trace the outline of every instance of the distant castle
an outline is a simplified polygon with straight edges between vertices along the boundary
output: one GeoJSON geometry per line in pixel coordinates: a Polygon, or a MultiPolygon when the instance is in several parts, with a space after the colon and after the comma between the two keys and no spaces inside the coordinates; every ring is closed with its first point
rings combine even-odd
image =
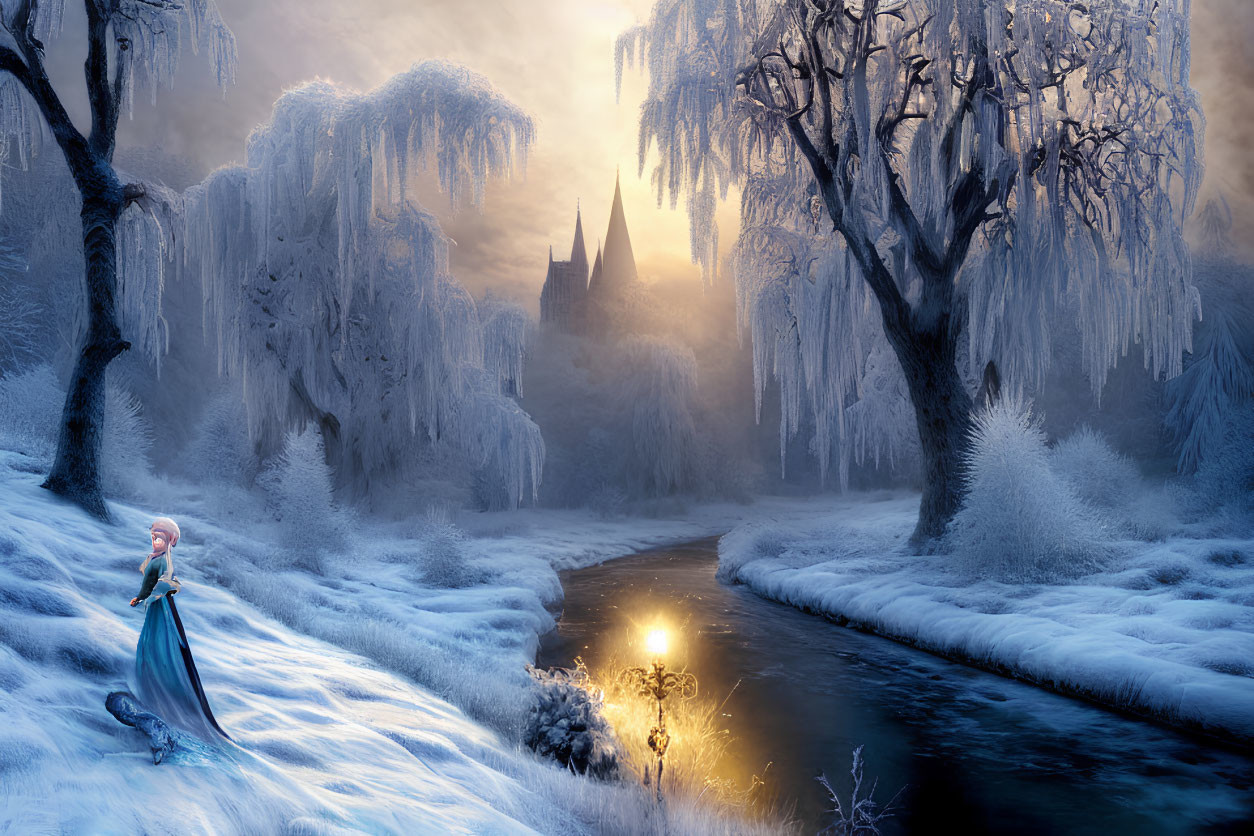
{"type": "Polygon", "coordinates": [[[636,265],[623,209],[619,182],[616,178],[612,207],[603,251],[599,245],[590,276],[582,228],[581,215],[577,207],[576,224],[570,259],[566,261],[554,261],[550,247],[548,271],[540,300],[542,322],[572,333],[588,333],[601,325],[610,308],[638,279],[636,265]]]}

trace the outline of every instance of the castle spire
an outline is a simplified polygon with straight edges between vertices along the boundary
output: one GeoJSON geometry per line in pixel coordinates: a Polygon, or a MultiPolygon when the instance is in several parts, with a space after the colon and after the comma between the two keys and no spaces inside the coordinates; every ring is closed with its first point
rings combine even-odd
{"type": "Polygon", "coordinates": [[[603,250],[603,268],[599,284],[607,291],[616,292],[637,281],[638,276],[632,247],[626,223],[621,194],[620,176],[616,173],[616,182],[609,223],[603,250]]]}
{"type": "Polygon", "coordinates": [[[602,249],[600,240],[598,238],[596,255],[589,282],[589,290],[593,287],[601,285],[601,278],[603,270],[603,264],[602,249]]]}
{"type": "Polygon", "coordinates": [[[586,278],[588,265],[586,254],[580,211],[577,204],[576,224],[570,259],[573,268],[586,278]]]}

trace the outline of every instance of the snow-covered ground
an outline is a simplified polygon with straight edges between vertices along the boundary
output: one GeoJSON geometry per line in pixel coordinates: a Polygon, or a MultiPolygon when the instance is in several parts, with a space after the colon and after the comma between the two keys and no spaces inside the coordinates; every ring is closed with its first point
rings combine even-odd
{"type": "MultiPolygon", "coordinates": [[[[535,757],[515,742],[530,705],[531,681],[525,670],[562,594],[555,569],[586,565],[648,545],[715,534],[760,513],[787,514],[790,504],[693,508],[683,520],[598,519],[582,514],[537,511],[467,516],[458,527],[439,521],[360,527],[341,552],[283,556],[279,530],[211,517],[216,500],[175,484],[161,508],[113,503],[114,524],[101,524],[39,488],[40,466],[20,454],[0,451],[0,774],[3,778],[0,831],[86,833],[638,833],[653,809],[643,789],[583,780],[535,757]],[[130,686],[143,609],[127,606],[139,585],[149,523],[158,513],[176,516],[184,532],[175,552],[176,573],[185,581],[179,604],[210,703],[237,745],[220,754],[187,740],[182,751],[155,767],[142,734],[117,722],[103,707],[107,692],[130,686]],[[456,588],[434,588],[432,575],[456,588]]],[[[667,811],[673,832],[745,832],[740,824],[679,802],[667,811]]]]}
{"type": "Polygon", "coordinates": [[[1155,542],[1123,541],[1102,571],[1056,583],[1006,583],[974,577],[947,554],[915,555],[905,546],[918,514],[918,494],[884,493],[840,499],[825,513],[800,526],[796,520],[750,522],[738,527],[720,540],[720,578],[746,584],[759,594],[974,664],[1175,724],[1254,743],[1254,539],[1174,537],[1155,542]]]}

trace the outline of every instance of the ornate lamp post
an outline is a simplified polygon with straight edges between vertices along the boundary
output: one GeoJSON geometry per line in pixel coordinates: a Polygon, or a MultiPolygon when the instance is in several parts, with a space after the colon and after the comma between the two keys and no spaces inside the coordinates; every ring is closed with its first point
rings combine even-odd
{"type": "MultiPolygon", "coordinates": [[[[675,691],[685,698],[695,695],[697,686],[696,678],[690,673],[667,671],[661,657],[666,653],[668,644],[666,631],[658,629],[650,632],[646,640],[646,648],[653,657],[650,668],[632,667],[623,671],[623,677],[637,686],[639,695],[657,700],[657,723],[650,729],[647,741],[650,749],[658,759],[654,783],[656,800],[660,803],[662,799],[661,782],[665,757],[670,741],[670,736],[665,723],[664,700],[675,691]]],[[[646,767],[645,782],[649,782],[648,771],[646,767]]]]}

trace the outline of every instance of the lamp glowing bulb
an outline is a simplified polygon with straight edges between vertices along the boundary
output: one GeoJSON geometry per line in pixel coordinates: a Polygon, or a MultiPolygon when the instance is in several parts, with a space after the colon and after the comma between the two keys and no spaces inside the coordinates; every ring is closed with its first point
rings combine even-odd
{"type": "Polygon", "coordinates": [[[646,647],[649,652],[656,656],[664,655],[667,651],[668,644],[666,631],[661,629],[649,631],[646,640],[646,647]]]}

